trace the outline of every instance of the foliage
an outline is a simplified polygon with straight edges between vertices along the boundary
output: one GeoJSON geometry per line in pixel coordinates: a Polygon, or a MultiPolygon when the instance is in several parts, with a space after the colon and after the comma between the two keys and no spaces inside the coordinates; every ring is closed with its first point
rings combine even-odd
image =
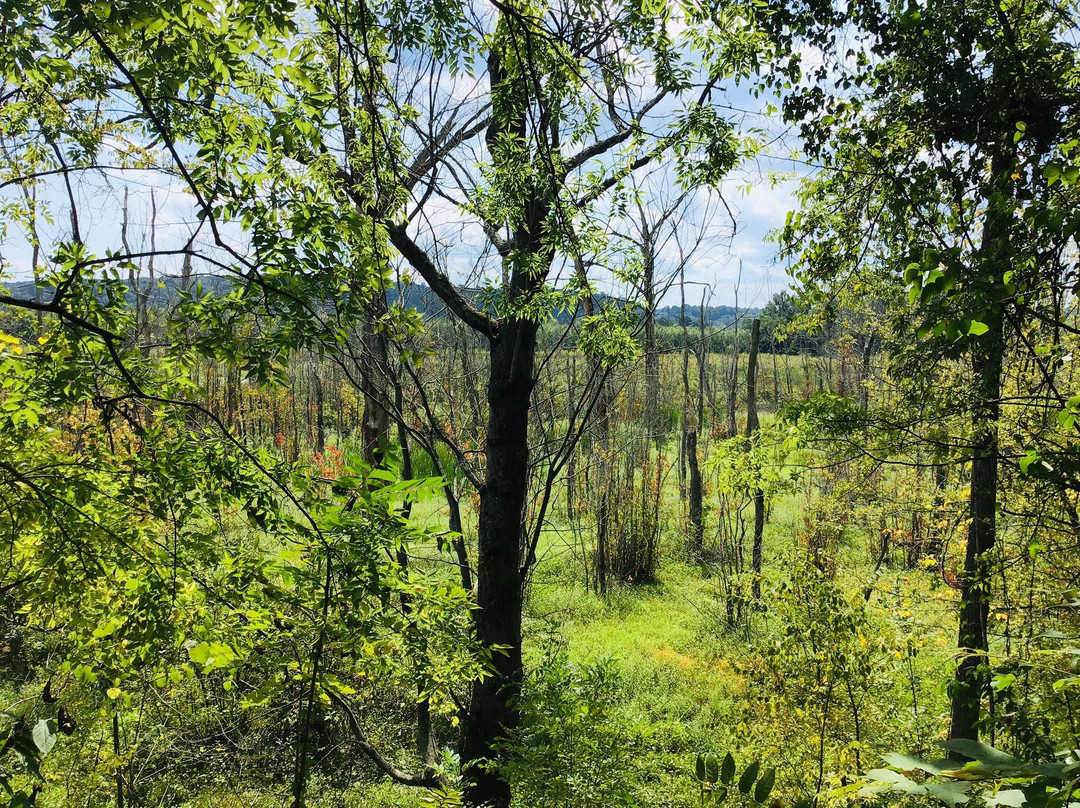
{"type": "Polygon", "coordinates": [[[57,718],[41,718],[32,724],[25,716],[14,716],[6,713],[2,716],[7,724],[0,734],[0,786],[6,794],[0,796],[9,808],[21,808],[32,805],[40,789],[39,781],[34,783],[28,793],[25,789],[16,790],[12,782],[14,778],[7,768],[4,758],[10,755],[18,759],[23,770],[31,775],[38,781],[42,780],[41,767],[42,759],[51,752],[57,741],[58,731],[70,735],[69,726],[60,727],[57,718]]]}
{"type": "Polygon", "coordinates": [[[738,792],[759,804],[767,804],[774,788],[776,773],[775,768],[762,770],[760,762],[754,761],[739,775],[734,757],[728,751],[721,762],[713,754],[697,755],[695,763],[694,775],[701,788],[701,805],[719,805],[725,802],[732,786],[737,786],[738,792]]]}
{"type": "Polygon", "coordinates": [[[503,746],[508,758],[499,771],[512,782],[523,804],[542,804],[588,808],[592,806],[633,805],[634,765],[641,743],[620,713],[622,685],[612,663],[603,661],[581,666],[572,663],[564,649],[552,646],[546,649],[524,686],[520,725],[511,734],[503,746]]]}
{"type": "MultiPolygon", "coordinates": [[[[1062,808],[1076,797],[1078,427],[1076,234],[1080,233],[1074,6],[991,1],[675,3],[370,3],[0,0],[0,238],[26,246],[34,288],[0,297],[0,693],[13,706],[0,736],[0,781],[11,804],[218,803],[226,789],[269,802],[288,789],[296,806],[374,800],[377,777],[424,786],[425,805],[476,804],[480,777],[502,774],[522,805],[686,804],[686,750],[729,747],[778,768],[698,756],[699,801],[764,804],[789,785],[819,804],[880,797],[1062,808]],[[754,94],[776,86],[815,166],[778,241],[802,289],[778,294],[760,314],[780,418],[751,437],[720,440],[719,400],[741,382],[708,354],[739,354],[741,326],[698,331],[697,419],[689,417],[692,373],[666,354],[651,376],[672,426],[692,427],[716,504],[704,514],[719,541],[703,572],[720,575],[728,624],[709,610],[716,583],[662,548],[669,517],[683,506],[685,448],[641,432],[636,308],[596,293],[605,281],[633,288],[653,255],[629,255],[622,232],[629,217],[656,201],[637,180],[646,168],[663,190],[718,186],[759,145],[734,127],[719,85],[754,78],[754,94]],[[852,787],[872,750],[928,747],[948,724],[946,676],[971,667],[976,719],[963,731],[990,737],[991,746],[953,740],[944,748],[976,760],[961,766],[894,754],[852,787]],[[139,246],[126,201],[119,247],[97,215],[116,192],[167,185],[184,226],[152,217],[139,246]],[[752,497],[769,508],[761,598],[745,586],[745,510],[752,497]],[[560,624],[567,644],[547,649],[525,675],[520,656],[538,640],[525,615],[560,624]],[[441,323],[424,323],[406,301],[407,270],[420,274],[441,323]],[[640,587],[570,595],[579,565],[640,587]],[[180,273],[174,303],[146,308],[155,272],[180,273]],[[378,464],[363,431],[380,413],[388,418],[378,464]],[[568,525],[548,505],[565,477],[568,525]],[[588,662],[595,646],[619,652],[617,662],[588,662]],[[959,654],[945,630],[960,606],[959,654]],[[482,754],[456,756],[458,735],[482,754]],[[596,534],[571,511],[591,508],[596,534]],[[458,285],[470,267],[483,289],[458,285]]],[[[660,354],[691,347],[686,327],[659,327],[660,354]]]]}
{"type": "Polygon", "coordinates": [[[1063,762],[1043,763],[1028,763],[988,745],[968,740],[958,739],[942,742],[941,746],[950,753],[970,758],[962,764],[950,759],[929,761],[897,753],[885,754],[885,761],[891,768],[870,770],[865,777],[870,784],[859,788],[859,796],[872,796],[887,792],[930,797],[950,808],[975,801],[987,806],[1034,806],[1056,808],[1067,804],[1074,796],[1080,764],[1071,751],[1063,762]],[[906,773],[913,773],[918,779],[912,780],[906,773]]]}

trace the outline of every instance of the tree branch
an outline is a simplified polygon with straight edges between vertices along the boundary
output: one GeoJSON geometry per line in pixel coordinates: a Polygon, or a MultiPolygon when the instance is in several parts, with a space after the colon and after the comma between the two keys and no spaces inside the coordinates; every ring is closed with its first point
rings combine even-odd
{"type": "MultiPolygon", "coordinates": [[[[639,129],[636,120],[632,125],[628,126],[605,138],[583,149],[575,155],[566,160],[567,173],[585,164],[588,160],[602,155],[626,140],[639,129]]],[[[658,95],[645,104],[638,117],[642,117],[658,104],[666,95],[666,91],[658,95]]]]}
{"type": "Polygon", "coordinates": [[[497,333],[497,321],[473,306],[443,272],[438,269],[425,251],[408,235],[405,225],[398,224],[388,227],[387,231],[390,241],[399,252],[424,279],[430,287],[456,316],[473,329],[489,338],[493,338],[497,333]]]}
{"type": "Polygon", "coordinates": [[[431,788],[438,788],[446,785],[441,778],[434,774],[417,775],[404,772],[385,759],[369,742],[360,727],[354,712],[346,700],[338,694],[331,691],[327,691],[330,700],[342,710],[355,741],[360,748],[376,766],[381,771],[399,784],[416,787],[431,788]]]}

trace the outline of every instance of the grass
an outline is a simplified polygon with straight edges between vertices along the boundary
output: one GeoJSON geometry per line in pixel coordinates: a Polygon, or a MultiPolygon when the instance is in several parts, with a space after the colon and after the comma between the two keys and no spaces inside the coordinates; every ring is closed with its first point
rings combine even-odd
{"type": "MultiPolygon", "coordinates": [[[[812,518],[837,520],[842,526],[834,549],[835,582],[851,609],[865,611],[871,667],[852,681],[852,694],[821,712],[821,688],[815,690],[812,667],[789,636],[793,620],[811,624],[816,617],[791,611],[785,619],[777,610],[783,587],[805,561],[808,495],[820,502],[828,482],[820,470],[771,502],[764,536],[764,608],[754,614],[749,631],[727,631],[717,582],[710,567],[685,556],[685,506],[679,495],[674,453],[670,447],[662,491],[663,552],[656,580],[646,586],[612,582],[605,598],[586,588],[580,542],[588,546],[594,526],[585,502],[579,505],[583,518],[577,535],[565,521],[560,482],[530,586],[525,625],[525,662],[534,671],[551,645],[563,648],[577,667],[604,664],[617,674],[623,695],[618,718],[639,741],[641,752],[633,790],[642,805],[687,805],[696,802],[690,769],[696,752],[734,750],[740,760],[758,757],[778,765],[779,786],[794,794],[820,780],[837,784],[857,768],[879,766],[881,752],[924,747],[947,726],[947,692],[955,644],[955,594],[933,569],[906,569],[900,560],[875,571],[876,521],[849,505],[828,506],[812,518]],[[853,713],[858,710],[861,735],[856,740],[853,713]],[[827,739],[823,748],[819,738],[823,717],[827,739]]],[[[440,502],[429,502],[414,513],[431,524],[446,523],[440,502]]],[[[712,471],[706,464],[706,509],[718,505],[709,487],[712,471]]],[[[475,522],[467,501],[463,514],[467,527],[475,522]]],[[[715,525],[716,514],[707,512],[707,524],[715,525]]]]}
{"type": "MultiPolygon", "coordinates": [[[[866,608],[873,635],[886,649],[913,642],[916,652],[908,659],[879,659],[873,676],[857,683],[865,712],[862,746],[855,747],[845,703],[832,708],[828,759],[816,761],[818,723],[809,667],[799,668],[795,647],[786,647],[785,623],[773,613],[773,587],[789,579],[806,552],[798,537],[805,528],[806,490],[795,490],[773,501],[765,534],[766,609],[755,615],[750,632],[726,631],[717,581],[708,565],[687,558],[676,472],[672,469],[663,480],[662,559],[655,581],[643,586],[613,582],[605,598],[585,587],[580,548],[575,554],[561,501],[553,508],[550,528],[544,532],[525,613],[525,662],[534,671],[551,645],[563,648],[578,668],[602,664],[617,675],[621,696],[615,718],[634,742],[634,771],[628,787],[640,806],[687,806],[697,801],[691,770],[696,752],[735,750],[740,763],[758,757],[779,767],[779,788],[791,795],[819,774],[836,780],[855,769],[854,752],[861,751],[863,768],[878,765],[877,753],[891,749],[913,749],[944,727],[949,658],[954,648],[954,594],[933,571],[885,568],[874,580],[869,528],[850,521],[836,549],[836,580],[849,601],[859,606],[869,582],[874,592],[866,608]]],[[[312,783],[312,804],[331,808],[419,807],[423,793],[382,781],[354,784],[344,791],[312,783]]],[[[186,804],[189,808],[280,805],[280,798],[247,793],[202,794],[186,804]]],[[[437,528],[446,524],[445,502],[438,495],[414,504],[413,517],[418,525],[437,528]]],[[[470,498],[462,499],[467,534],[476,522],[470,498]]],[[[583,517],[586,543],[592,516],[583,517]]]]}

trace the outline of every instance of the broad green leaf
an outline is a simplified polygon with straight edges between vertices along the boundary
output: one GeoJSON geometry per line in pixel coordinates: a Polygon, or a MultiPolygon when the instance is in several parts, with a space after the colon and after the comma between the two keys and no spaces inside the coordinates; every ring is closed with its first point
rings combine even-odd
{"type": "Polygon", "coordinates": [[[921,785],[911,780],[904,775],[891,769],[873,769],[867,772],[867,778],[873,782],[884,783],[899,791],[918,796],[926,793],[926,789],[921,785]]]}
{"type": "Polygon", "coordinates": [[[729,751],[724,758],[721,769],[721,780],[724,784],[729,785],[733,783],[736,770],[736,763],[732,755],[729,751]]]}
{"type": "Polygon", "coordinates": [[[989,808],[995,808],[995,806],[1007,806],[1010,808],[1021,808],[1025,803],[1026,796],[1022,790],[1018,789],[1007,789],[990,796],[985,799],[985,805],[989,808]]]}
{"type": "Polygon", "coordinates": [[[32,732],[33,742],[42,756],[47,755],[53,748],[56,742],[57,736],[57,724],[55,719],[41,719],[36,724],[32,732]]]}
{"type": "Polygon", "coordinates": [[[952,752],[956,752],[979,762],[990,766],[1023,768],[1023,763],[1013,756],[977,741],[966,739],[953,739],[940,742],[940,746],[952,752]]]}
{"type": "Polygon", "coordinates": [[[956,805],[968,802],[970,798],[967,793],[970,787],[970,783],[961,781],[946,781],[926,783],[926,790],[951,808],[955,808],[956,805]]]}
{"type": "Polygon", "coordinates": [[[757,778],[760,766],[759,762],[755,761],[746,769],[740,778],[738,783],[738,787],[741,793],[746,794],[750,793],[754,783],[757,778]]]}
{"type": "Polygon", "coordinates": [[[761,777],[754,790],[754,798],[756,802],[764,804],[768,799],[775,783],[775,768],[769,768],[761,777]]]}
{"type": "Polygon", "coordinates": [[[709,754],[705,757],[706,779],[707,781],[714,784],[718,782],[719,776],[719,769],[718,762],[715,755],[709,754]]]}
{"type": "Polygon", "coordinates": [[[995,692],[999,692],[1011,686],[1016,680],[1015,674],[1007,674],[993,677],[991,681],[992,688],[995,692]]]}
{"type": "Polygon", "coordinates": [[[885,761],[891,766],[904,771],[918,770],[937,775],[941,773],[941,768],[936,764],[917,758],[900,753],[892,752],[882,756],[885,761]]]}
{"type": "Polygon", "coordinates": [[[1039,454],[1034,450],[1028,449],[1024,457],[1020,458],[1018,462],[1021,473],[1027,474],[1032,463],[1039,459],[1039,454]]]}
{"type": "Polygon", "coordinates": [[[197,664],[206,664],[211,655],[211,650],[209,644],[205,642],[202,642],[188,649],[188,654],[191,661],[197,664]]]}

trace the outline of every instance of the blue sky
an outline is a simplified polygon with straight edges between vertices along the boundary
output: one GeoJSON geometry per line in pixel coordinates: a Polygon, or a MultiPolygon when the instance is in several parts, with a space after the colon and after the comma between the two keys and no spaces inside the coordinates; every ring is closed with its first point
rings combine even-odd
{"type": "MultiPolygon", "coordinates": [[[[765,101],[753,98],[746,88],[728,84],[721,98],[736,128],[761,130],[770,143],[763,154],[736,169],[719,189],[698,192],[695,209],[700,209],[711,201],[717,213],[708,237],[686,264],[686,277],[696,290],[687,292],[688,301],[699,302],[704,288],[712,305],[762,306],[776,293],[788,287],[790,281],[784,267],[776,262],[776,246],[765,241],[767,235],[783,225],[787,213],[793,206],[799,164],[790,158],[790,142],[778,122],[753,111],[764,108],[765,101]],[[735,217],[734,229],[728,211],[735,217]]],[[[150,249],[151,197],[157,205],[155,236],[157,250],[177,249],[185,244],[198,226],[191,197],[179,181],[163,172],[142,170],[83,174],[75,183],[81,229],[91,252],[100,254],[121,248],[120,232],[125,191],[129,198],[129,242],[134,250],[150,249]]],[[[429,203],[430,245],[437,240],[445,246],[448,270],[455,280],[464,281],[480,264],[482,272],[492,272],[480,255],[484,242],[483,232],[466,221],[448,202],[429,203]]],[[[16,226],[9,226],[0,233],[0,259],[9,276],[21,281],[32,277],[30,244],[16,226]]],[[[66,196],[58,177],[41,187],[40,196],[52,209],[53,223],[41,223],[42,242],[47,245],[69,235],[66,196]]],[[[485,92],[485,81],[466,77],[456,80],[450,96],[461,99],[485,92]]],[[[660,273],[677,265],[679,258],[677,249],[670,242],[659,257],[660,273]]],[[[155,269],[162,274],[178,274],[181,258],[164,256],[157,259],[155,269]]],[[[17,188],[0,189],[0,202],[17,198],[17,188]]],[[[237,229],[225,229],[240,247],[244,237],[237,229]]],[[[678,292],[669,292],[660,305],[677,303],[678,292]]],[[[626,291],[608,281],[606,291],[618,294],[626,291]]]]}

